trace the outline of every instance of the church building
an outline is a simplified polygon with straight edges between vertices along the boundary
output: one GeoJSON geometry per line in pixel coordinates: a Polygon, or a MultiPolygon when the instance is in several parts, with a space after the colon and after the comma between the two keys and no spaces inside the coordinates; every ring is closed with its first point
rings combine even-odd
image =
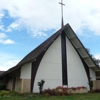
{"type": "Polygon", "coordinates": [[[100,76],[100,69],[95,63],[87,51],[84,46],[79,39],[69,24],[67,24],[64,26],[50,37],[36,48],[23,58],[17,65],[1,74],[0,75],[0,81],[2,81],[2,83],[6,84],[6,88],[10,90],[14,90],[20,92],[27,92],[38,93],[39,91],[39,89],[37,83],[41,81],[43,79],[45,82],[43,90],[48,88],[52,89],[57,87],[58,86],[76,87],[81,86],[85,86],[89,90],[90,88],[88,84],[90,82],[90,78],[92,80],[97,80],[100,76]]]}

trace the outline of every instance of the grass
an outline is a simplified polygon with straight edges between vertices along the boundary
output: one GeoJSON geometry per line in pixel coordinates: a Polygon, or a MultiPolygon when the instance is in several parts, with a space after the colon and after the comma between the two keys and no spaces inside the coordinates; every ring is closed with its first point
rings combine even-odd
{"type": "Polygon", "coordinates": [[[100,100],[100,93],[90,93],[86,94],[77,94],[69,96],[51,96],[47,98],[48,97],[42,96],[35,96],[33,97],[29,96],[31,97],[25,96],[27,97],[23,96],[0,96],[0,100],[100,100]]]}

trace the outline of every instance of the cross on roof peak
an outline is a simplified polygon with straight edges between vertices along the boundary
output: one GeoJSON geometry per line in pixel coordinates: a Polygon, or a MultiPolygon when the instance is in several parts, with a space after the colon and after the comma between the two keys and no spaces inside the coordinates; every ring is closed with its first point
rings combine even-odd
{"type": "Polygon", "coordinates": [[[65,4],[63,4],[63,0],[60,0],[62,1],[58,3],[61,4],[61,13],[62,17],[61,22],[61,27],[65,26],[64,25],[63,16],[63,6],[65,6],[65,4]]]}

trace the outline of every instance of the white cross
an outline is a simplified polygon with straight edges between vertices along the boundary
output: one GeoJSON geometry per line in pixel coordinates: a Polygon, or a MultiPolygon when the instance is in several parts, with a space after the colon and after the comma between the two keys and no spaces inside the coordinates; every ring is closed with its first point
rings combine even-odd
{"type": "Polygon", "coordinates": [[[65,6],[65,4],[63,4],[63,0],[60,0],[62,1],[58,3],[61,4],[61,8],[62,16],[62,22],[61,20],[62,24],[61,26],[63,27],[64,24],[63,19],[63,6],[65,6]]]}

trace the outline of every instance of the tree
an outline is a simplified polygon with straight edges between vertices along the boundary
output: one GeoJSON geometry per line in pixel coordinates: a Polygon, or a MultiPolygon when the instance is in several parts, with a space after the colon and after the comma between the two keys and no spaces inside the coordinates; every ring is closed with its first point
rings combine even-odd
{"type": "Polygon", "coordinates": [[[95,63],[96,65],[100,67],[100,59],[96,59],[91,53],[90,55],[90,50],[86,48],[86,50],[89,54],[95,63]]]}
{"type": "Polygon", "coordinates": [[[43,90],[43,86],[45,82],[46,81],[42,80],[39,82],[38,83],[40,94],[42,94],[43,90]]]}

